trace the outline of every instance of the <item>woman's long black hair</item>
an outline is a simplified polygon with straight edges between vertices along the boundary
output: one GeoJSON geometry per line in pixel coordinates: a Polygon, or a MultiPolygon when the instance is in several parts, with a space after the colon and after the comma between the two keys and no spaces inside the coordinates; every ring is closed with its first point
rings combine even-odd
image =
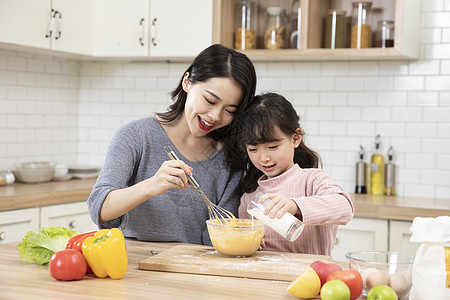
{"type": "MultiPolygon", "coordinates": [[[[235,114],[233,120],[239,117],[246,108],[254,96],[257,82],[255,69],[253,64],[245,54],[236,51],[219,44],[215,44],[200,52],[192,63],[184,73],[177,87],[171,93],[172,99],[174,103],[170,105],[167,112],[157,114],[161,119],[163,124],[169,124],[175,122],[180,119],[184,111],[187,95],[182,86],[183,78],[187,71],[189,74],[189,83],[194,84],[204,82],[212,78],[230,78],[235,80],[241,86],[243,93],[243,98],[235,114]]],[[[236,128],[234,120],[232,123],[209,133],[214,140],[224,142],[224,149],[227,161],[231,166],[233,171],[244,168],[243,167],[237,153],[236,128]]]]}
{"type": "MultiPolygon", "coordinates": [[[[253,191],[258,187],[257,180],[264,174],[252,164],[246,152],[246,145],[255,145],[268,142],[279,141],[281,137],[277,136],[276,129],[278,128],[285,134],[289,136],[296,134],[296,130],[300,128],[299,117],[291,103],[281,95],[274,93],[267,93],[254,97],[249,106],[236,122],[239,127],[238,134],[239,151],[244,158],[246,167],[245,172],[238,187],[239,192],[244,193],[253,191]]],[[[302,168],[318,168],[320,162],[320,158],[318,154],[306,146],[303,136],[301,142],[294,152],[294,163],[296,163],[302,168]]],[[[304,136],[303,129],[301,134],[304,136]]]]}

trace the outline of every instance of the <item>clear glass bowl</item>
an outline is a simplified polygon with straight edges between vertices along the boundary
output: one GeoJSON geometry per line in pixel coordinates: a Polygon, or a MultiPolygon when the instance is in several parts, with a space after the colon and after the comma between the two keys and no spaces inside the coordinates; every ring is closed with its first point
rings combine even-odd
{"type": "Polygon", "coordinates": [[[384,251],[358,251],[354,252],[349,252],[345,254],[346,258],[349,263],[349,267],[358,271],[362,276],[364,285],[362,293],[365,297],[371,288],[377,285],[383,284],[391,286],[394,290],[399,298],[403,297],[410,291],[412,280],[412,270],[414,259],[414,257],[396,252],[384,251]]]}
{"type": "Polygon", "coordinates": [[[224,224],[217,220],[211,219],[206,221],[209,234],[212,243],[214,247],[220,254],[237,257],[241,256],[244,257],[253,255],[258,249],[264,236],[265,230],[265,226],[261,221],[254,219],[253,221],[250,219],[237,219],[238,223],[237,225],[230,225],[224,224]]]}

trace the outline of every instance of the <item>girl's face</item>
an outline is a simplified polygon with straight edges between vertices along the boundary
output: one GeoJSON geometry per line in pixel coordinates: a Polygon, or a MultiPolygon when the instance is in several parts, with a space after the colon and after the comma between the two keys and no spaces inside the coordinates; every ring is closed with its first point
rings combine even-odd
{"type": "Polygon", "coordinates": [[[199,137],[204,136],[210,132],[230,124],[231,123],[243,96],[243,92],[239,84],[231,78],[212,78],[204,82],[193,84],[189,83],[188,76],[186,72],[183,82],[183,88],[187,95],[184,116],[192,134],[199,137]]]}
{"type": "Polygon", "coordinates": [[[297,133],[293,135],[289,136],[285,134],[277,127],[276,130],[277,136],[281,138],[279,141],[263,143],[255,145],[246,145],[247,153],[253,165],[267,176],[267,178],[273,178],[283,173],[291,168],[294,164],[294,150],[300,145],[301,139],[301,130],[297,128],[297,133]]]}

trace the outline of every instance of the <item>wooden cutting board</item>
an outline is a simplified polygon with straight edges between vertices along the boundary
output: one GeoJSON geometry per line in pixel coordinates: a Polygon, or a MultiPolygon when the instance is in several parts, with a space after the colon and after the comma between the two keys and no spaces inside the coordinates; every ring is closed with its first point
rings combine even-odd
{"type": "Polygon", "coordinates": [[[213,247],[189,244],[176,246],[144,260],[139,263],[139,269],[145,270],[200,274],[228,276],[286,281],[292,281],[305,271],[313,261],[320,260],[330,260],[332,258],[328,256],[280,252],[258,251],[251,257],[230,257],[219,254],[213,247]]]}

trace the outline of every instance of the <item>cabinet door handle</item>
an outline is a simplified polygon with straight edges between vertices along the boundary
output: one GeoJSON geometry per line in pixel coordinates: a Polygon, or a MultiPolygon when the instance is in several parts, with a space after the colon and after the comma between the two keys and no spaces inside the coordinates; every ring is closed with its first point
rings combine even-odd
{"type": "Polygon", "coordinates": [[[157,18],[154,18],[152,22],[152,42],[153,46],[157,46],[157,18]]]}
{"type": "Polygon", "coordinates": [[[6,234],[3,230],[1,233],[0,231],[0,241],[2,241],[6,239],[6,234]]]}
{"type": "Polygon", "coordinates": [[[77,226],[76,220],[74,220],[70,222],[69,225],[70,228],[75,229],[77,226]]]}
{"type": "Polygon", "coordinates": [[[45,36],[46,38],[50,38],[52,36],[55,20],[55,16],[57,12],[53,9],[51,9],[51,17],[49,25],[47,34],[45,36]]]}
{"type": "Polygon", "coordinates": [[[142,18],[139,23],[139,29],[140,35],[139,42],[141,46],[144,46],[144,23],[145,19],[143,18],[142,18]]]}
{"type": "Polygon", "coordinates": [[[335,245],[338,245],[339,243],[339,239],[337,237],[335,240],[335,245]]]}
{"type": "Polygon", "coordinates": [[[58,21],[57,26],[58,30],[58,34],[55,38],[55,40],[57,40],[61,37],[62,31],[61,32],[62,22],[62,16],[61,12],[57,11],[56,11],[54,15],[56,19],[57,14],[58,16],[58,21]]]}

